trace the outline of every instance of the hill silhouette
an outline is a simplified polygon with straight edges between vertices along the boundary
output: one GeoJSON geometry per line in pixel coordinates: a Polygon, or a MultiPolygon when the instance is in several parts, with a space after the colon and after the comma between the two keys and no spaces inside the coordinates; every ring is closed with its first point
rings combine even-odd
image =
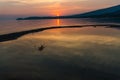
{"type": "Polygon", "coordinates": [[[106,18],[115,17],[120,17],[120,5],[116,5],[118,6],[114,6],[106,8],[93,11],[81,14],[73,15],[71,16],[74,17],[79,17],[82,18],[80,17],[87,18],[95,18],[93,17],[97,18],[101,18],[108,17],[106,18]]]}
{"type": "Polygon", "coordinates": [[[15,20],[33,20],[46,19],[56,19],[61,18],[59,19],[70,18],[120,18],[120,5],[116,5],[118,6],[114,6],[107,8],[101,9],[89,12],[81,14],[70,15],[66,16],[44,16],[40,17],[38,16],[34,16],[23,18],[18,18],[15,20]]]}

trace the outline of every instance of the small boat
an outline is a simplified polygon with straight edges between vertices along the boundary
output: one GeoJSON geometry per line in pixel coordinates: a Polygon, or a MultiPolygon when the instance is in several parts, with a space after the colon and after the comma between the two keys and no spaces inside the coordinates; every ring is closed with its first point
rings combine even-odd
{"type": "Polygon", "coordinates": [[[38,47],[39,52],[40,51],[44,50],[45,46],[44,45],[40,45],[42,46],[38,47]]]}

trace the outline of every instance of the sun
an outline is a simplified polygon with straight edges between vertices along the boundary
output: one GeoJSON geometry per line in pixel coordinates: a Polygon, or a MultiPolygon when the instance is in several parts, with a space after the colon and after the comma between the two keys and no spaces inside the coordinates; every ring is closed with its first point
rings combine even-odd
{"type": "Polygon", "coordinates": [[[60,15],[60,11],[58,10],[54,10],[53,13],[53,15],[59,17],[60,15]]]}
{"type": "Polygon", "coordinates": [[[60,15],[60,11],[56,11],[55,14],[58,18],[60,15]]]}
{"type": "Polygon", "coordinates": [[[55,16],[58,16],[59,18],[60,14],[59,12],[55,14],[57,15],[55,16]]]}

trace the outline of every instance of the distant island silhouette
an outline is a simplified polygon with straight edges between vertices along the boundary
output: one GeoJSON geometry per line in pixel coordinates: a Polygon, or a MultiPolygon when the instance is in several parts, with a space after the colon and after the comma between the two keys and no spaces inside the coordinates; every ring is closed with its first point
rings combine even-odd
{"type": "Polygon", "coordinates": [[[114,28],[118,29],[119,28],[120,30],[120,25],[112,24],[98,24],[94,25],[80,25],[66,26],[58,26],[48,27],[36,29],[24,31],[12,33],[0,35],[0,42],[10,41],[13,40],[17,39],[22,36],[30,33],[34,33],[46,30],[54,29],[61,28],[76,28],[87,27],[91,26],[95,27],[100,26],[105,26],[109,28],[114,28]]]}
{"type": "Polygon", "coordinates": [[[120,5],[116,5],[118,6],[114,6],[107,8],[101,9],[89,12],[81,14],[70,15],[66,16],[44,16],[38,17],[40,16],[34,16],[23,18],[18,18],[15,20],[33,20],[46,19],[60,19],[73,18],[120,18],[120,5]]]}

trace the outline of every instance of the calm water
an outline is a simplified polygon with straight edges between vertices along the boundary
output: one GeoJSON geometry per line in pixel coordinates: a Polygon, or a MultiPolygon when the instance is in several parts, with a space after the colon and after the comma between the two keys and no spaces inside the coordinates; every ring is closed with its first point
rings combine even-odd
{"type": "MultiPolygon", "coordinates": [[[[4,42],[0,43],[0,80],[120,80],[120,29],[116,28],[112,28],[98,27],[95,28],[90,26],[91,27],[79,28],[74,28],[76,29],[71,28],[57,29],[48,30],[41,32],[30,34],[23,36],[16,40],[12,41],[4,42]],[[46,46],[45,47],[41,52],[37,49],[42,45],[46,46]]],[[[105,24],[114,23],[119,24],[118,20],[109,21],[105,20],[99,20],[101,21],[96,20],[84,19],[66,19],[62,20],[49,20],[27,21],[0,21],[0,29],[1,27],[0,34],[2,34],[26,30],[34,29],[42,27],[56,26],[67,25],[91,24],[100,24],[107,23],[105,24]]]]}

